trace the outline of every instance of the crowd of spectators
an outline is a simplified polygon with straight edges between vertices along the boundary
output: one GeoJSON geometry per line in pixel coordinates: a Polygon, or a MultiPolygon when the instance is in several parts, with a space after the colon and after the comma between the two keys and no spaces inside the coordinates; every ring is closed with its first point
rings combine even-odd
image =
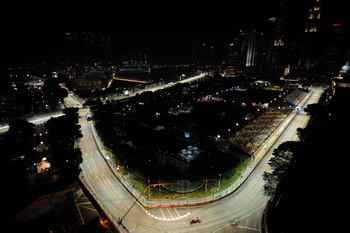
{"type": "MultiPolygon", "coordinates": [[[[235,134],[230,140],[248,152],[248,153],[253,154],[259,149],[264,142],[275,130],[283,121],[288,115],[288,110],[281,110],[275,107],[269,107],[264,113],[250,123],[248,124],[235,134]]],[[[293,105],[297,104],[306,96],[306,92],[298,89],[288,95],[284,98],[284,102],[287,102],[293,105]]]]}
{"type": "Polygon", "coordinates": [[[297,89],[295,90],[284,98],[284,102],[290,103],[291,104],[296,105],[306,96],[307,92],[303,90],[299,89],[297,89]]]}
{"type": "Polygon", "coordinates": [[[253,154],[262,144],[268,137],[278,126],[285,118],[287,114],[275,108],[271,107],[263,114],[248,124],[238,132],[237,132],[235,136],[231,138],[231,142],[232,141],[247,151],[248,153],[253,154]]]}

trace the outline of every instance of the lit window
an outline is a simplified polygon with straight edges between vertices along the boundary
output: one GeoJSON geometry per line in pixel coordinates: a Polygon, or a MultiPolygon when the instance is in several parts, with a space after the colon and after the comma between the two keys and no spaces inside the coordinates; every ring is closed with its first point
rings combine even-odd
{"type": "Polygon", "coordinates": [[[283,40],[281,38],[279,39],[274,41],[274,46],[283,46],[284,44],[283,40]]]}

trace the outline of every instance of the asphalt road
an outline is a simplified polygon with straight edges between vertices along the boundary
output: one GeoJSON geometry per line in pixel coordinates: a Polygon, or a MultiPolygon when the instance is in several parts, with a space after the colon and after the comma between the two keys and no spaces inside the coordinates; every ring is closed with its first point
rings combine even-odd
{"type": "MultiPolygon", "coordinates": [[[[59,110],[57,111],[55,111],[47,113],[43,113],[32,116],[30,116],[26,117],[27,120],[32,123],[38,125],[38,124],[42,124],[46,122],[48,120],[53,117],[53,118],[58,117],[63,115],[63,112],[59,110]]],[[[9,128],[9,126],[6,122],[6,124],[0,125],[0,134],[7,132],[9,128]]]]}
{"type": "MultiPolygon", "coordinates": [[[[145,209],[135,201],[134,197],[124,188],[112,172],[107,164],[105,159],[102,155],[93,135],[93,128],[92,121],[89,121],[85,118],[80,118],[80,121],[83,137],[80,142],[80,146],[83,153],[83,158],[81,179],[87,186],[93,196],[107,215],[121,232],[124,232],[123,228],[117,223],[120,218],[122,222],[129,232],[240,232],[245,233],[256,232],[260,232],[262,216],[263,211],[269,198],[262,194],[262,190],[264,183],[261,175],[266,171],[270,171],[270,167],[267,163],[274,149],[280,144],[285,141],[298,140],[296,133],[296,129],[300,127],[303,128],[307,125],[309,118],[304,112],[295,110],[286,125],[282,130],[277,130],[275,134],[270,136],[271,140],[261,148],[261,161],[255,168],[242,186],[230,196],[217,202],[205,205],[194,207],[181,207],[145,209]],[[191,225],[188,219],[198,216],[202,218],[202,222],[191,225]]],[[[305,100],[300,103],[299,107],[308,106],[306,104],[317,103],[323,91],[321,90],[313,89],[310,95],[305,100]]],[[[63,113],[59,112],[51,115],[38,116],[30,119],[36,123],[44,121],[52,117],[58,116],[63,113]]],[[[82,107],[80,102],[71,96],[65,100],[68,106],[77,106],[82,107]]],[[[80,109],[80,116],[89,114],[89,109],[80,109]]],[[[4,125],[0,130],[7,131],[8,126],[4,125]]],[[[254,159],[259,160],[259,155],[254,159]]]]}
{"type": "MultiPolygon", "coordinates": [[[[53,112],[42,113],[36,114],[32,116],[27,116],[25,117],[29,122],[34,124],[37,125],[45,123],[47,121],[52,118],[58,117],[64,115],[64,114],[62,110],[61,110],[51,111],[53,112]]],[[[64,101],[67,106],[74,107],[82,108],[83,107],[81,103],[81,101],[79,101],[77,97],[74,97],[70,95],[64,99],[64,101]]],[[[8,131],[9,127],[8,123],[0,125],[0,134],[4,133],[8,131]]],[[[62,107],[62,109],[65,107],[62,105],[61,109],[62,107]]]]}
{"type": "MultiPolygon", "coordinates": [[[[301,111],[296,112],[296,109],[294,114],[291,114],[292,120],[276,139],[276,141],[267,146],[268,151],[259,164],[253,171],[245,183],[232,195],[215,203],[194,207],[183,207],[155,209],[147,209],[152,214],[147,214],[146,210],[137,203],[133,206],[135,200],[117,179],[110,169],[95,142],[92,131],[92,122],[82,117],[80,121],[83,137],[80,144],[83,153],[82,174],[82,181],[87,184],[89,189],[102,208],[118,228],[120,231],[124,231],[118,224],[118,218],[122,220],[123,225],[131,232],[247,232],[259,232],[262,217],[262,213],[268,198],[262,194],[262,190],[264,183],[262,175],[265,171],[269,171],[270,167],[267,163],[274,148],[284,141],[297,140],[296,129],[299,127],[305,127],[310,117],[301,111]],[[189,222],[189,218],[200,216],[203,221],[192,225],[189,222]],[[158,218],[168,219],[166,216],[179,218],[176,220],[161,220],[158,218]]],[[[317,102],[322,92],[321,90],[313,90],[306,103],[302,102],[300,106],[317,102]]]]}

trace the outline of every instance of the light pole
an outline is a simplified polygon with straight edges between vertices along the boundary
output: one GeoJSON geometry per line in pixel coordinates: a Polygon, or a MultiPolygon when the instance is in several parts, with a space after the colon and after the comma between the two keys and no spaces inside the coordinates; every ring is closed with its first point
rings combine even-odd
{"type": "Polygon", "coordinates": [[[218,187],[218,191],[220,191],[220,184],[221,178],[221,174],[219,174],[219,180],[218,187]]]}
{"type": "MultiPolygon", "coordinates": [[[[141,197],[145,192],[146,191],[142,192],[141,193],[131,206],[127,211],[122,218],[118,217],[118,224],[121,225],[122,225],[122,222],[125,217],[136,203],[137,202],[138,202],[141,197]]],[[[123,227],[125,228],[124,224],[123,227]]]]}

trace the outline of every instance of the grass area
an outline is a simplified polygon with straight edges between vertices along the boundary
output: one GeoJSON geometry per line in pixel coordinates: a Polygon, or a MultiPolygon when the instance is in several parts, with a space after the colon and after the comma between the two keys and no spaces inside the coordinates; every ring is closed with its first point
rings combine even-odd
{"type": "MultiPolygon", "coordinates": [[[[240,162],[238,166],[234,168],[233,176],[228,179],[221,179],[219,188],[219,180],[213,180],[209,181],[199,190],[195,192],[182,194],[180,193],[172,192],[159,185],[155,184],[155,187],[151,186],[150,189],[145,191],[146,185],[138,180],[136,177],[128,177],[129,182],[130,182],[141,192],[145,192],[145,196],[155,199],[170,199],[168,198],[176,199],[187,198],[198,197],[202,197],[211,195],[216,192],[220,191],[224,190],[235,182],[240,178],[241,174],[248,164],[251,158],[246,158],[240,162]]],[[[128,171],[123,167],[121,167],[120,170],[122,174],[127,176],[128,171]]]]}
{"type": "MultiPolygon", "coordinates": [[[[236,168],[236,172],[235,173],[230,179],[221,181],[223,183],[223,187],[225,187],[228,185],[229,185],[235,182],[240,177],[242,172],[247,166],[251,159],[250,157],[242,161],[241,162],[236,168]]],[[[220,190],[225,189],[223,188],[220,190]]]]}
{"type": "Polygon", "coordinates": [[[144,192],[145,188],[146,188],[143,183],[139,182],[140,181],[133,179],[128,180],[131,182],[129,183],[132,183],[140,192],[144,192]]]}

